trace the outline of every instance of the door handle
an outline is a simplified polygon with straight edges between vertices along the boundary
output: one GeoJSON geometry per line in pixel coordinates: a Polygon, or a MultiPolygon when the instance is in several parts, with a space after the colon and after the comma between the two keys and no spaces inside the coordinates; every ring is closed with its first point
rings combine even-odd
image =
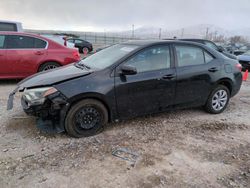
{"type": "Polygon", "coordinates": [[[165,80],[170,80],[174,78],[176,76],[173,74],[167,74],[169,75],[165,75],[160,79],[165,80]]]}
{"type": "Polygon", "coordinates": [[[44,53],[40,51],[36,51],[35,54],[36,55],[43,55],[44,53]]]}
{"type": "Polygon", "coordinates": [[[210,72],[217,72],[218,70],[218,68],[217,67],[213,67],[207,70],[210,72]]]}

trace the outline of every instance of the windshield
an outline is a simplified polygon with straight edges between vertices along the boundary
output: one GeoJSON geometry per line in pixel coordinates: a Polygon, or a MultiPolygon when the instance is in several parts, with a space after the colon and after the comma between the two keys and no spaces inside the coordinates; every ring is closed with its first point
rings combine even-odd
{"type": "Polygon", "coordinates": [[[79,62],[79,65],[83,64],[87,67],[89,67],[95,69],[103,69],[113,64],[120,59],[134,50],[138,48],[138,46],[134,45],[128,45],[118,44],[104,49],[95,54],[92,55],[84,59],[79,62]]]}

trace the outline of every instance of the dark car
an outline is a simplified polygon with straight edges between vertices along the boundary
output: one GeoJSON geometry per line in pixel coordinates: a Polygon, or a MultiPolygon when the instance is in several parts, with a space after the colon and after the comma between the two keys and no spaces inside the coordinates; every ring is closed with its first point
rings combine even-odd
{"type": "Polygon", "coordinates": [[[227,57],[233,59],[235,59],[236,61],[237,57],[235,55],[231,54],[224,49],[223,47],[219,46],[218,46],[213,42],[209,40],[201,39],[178,39],[184,41],[188,41],[200,43],[205,45],[221,53],[227,57]]]}
{"type": "Polygon", "coordinates": [[[238,49],[234,51],[234,55],[239,56],[250,50],[250,45],[249,44],[244,46],[243,46],[238,49]]]}
{"type": "Polygon", "coordinates": [[[247,51],[241,55],[238,56],[239,63],[242,65],[242,70],[245,71],[247,70],[250,71],[250,50],[248,51],[247,51]]]}
{"type": "Polygon", "coordinates": [[[112,46],[94,54],[77,63],[38,74],[20,82],[15,90],[10,94],[8,104],[8,109],[11,109],[13,105],[13,96],[18,91],[23,92],[21,103],[25,112],[38,117],[38,124],[41,125],[55,127],[58,132],[65,131],[70,135],[76,137],[88,136],[93,135],[101,131],[107,122],[115,122],[133,117],[161,112],[173,109],[180,108],[204,106],[205,110],[210,113],[215,114],[221,113],[226,108],[230,98],[237,94],[240,89],[242,81],[241,66],[236,60],[227,58],[216,51],[201,44],[196,43],[172,40],[174,41],[134,41],[112,46]]]}
{"type": "Polygon", "coordinates": [[[88,53],[92,51],[93,51],[93,47],[91,43],[87,41],[77,38],[70,38],[66,40],[69,42],[74,43],[76,48],[78,48],[79,52],[80,53],[84,53],[85,50],[87,53],[88,53]]]}

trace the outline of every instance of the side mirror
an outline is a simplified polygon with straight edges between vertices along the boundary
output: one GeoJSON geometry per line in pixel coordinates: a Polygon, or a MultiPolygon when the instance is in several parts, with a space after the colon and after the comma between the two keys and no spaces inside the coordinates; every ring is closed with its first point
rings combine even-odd
{"type": "Polygon", "coordinates": [[[137,74],[137,71],[135,67],[131,66],[124,65],[120,67],[120,72],[121,70],[120,74],[125,75],[133,75],[137,74]]]}

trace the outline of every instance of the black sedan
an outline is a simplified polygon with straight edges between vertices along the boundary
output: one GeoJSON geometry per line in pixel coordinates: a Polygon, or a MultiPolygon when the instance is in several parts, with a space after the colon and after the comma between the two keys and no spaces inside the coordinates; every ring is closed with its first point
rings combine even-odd
{"type": "Polygon", "coordinates": [[[82,39],[76,38],[68,38],[67,41],[75,44],[75,47],[78,48],[79,52],[80,53],[84,53],[86,51],[88,53],[92,51],[93,51],[93,47],[91,43],[82,39]]]}
{"type": "Polygon", "coordinates": [[[17,87],[10,95],[8,103],[8,109],[11,109],[13,105],[13,96],[17,91],[23,92],[22,99],[22,105],[25,112],[31,115],[37,116],[39,125],[49,126],[53,127],[59,132],[65,131],[70,135],[75,137],[90,136],[99,133],[107,122],[116,122],[121,120],[143,115],[156,113],[178,108],[194,107],[203,106],[206,111],[213,114],[217,114],[223,112],[227,106],[230,98],[237,94],[240,89],[242,81],[241,66],[236,60],[227,58],[216,51],[201,44],[196,43],[172,40],[174,41],[136,41],[115,45],[105,49],[77,63],[35,75],[20,82],[17,87]]]}

